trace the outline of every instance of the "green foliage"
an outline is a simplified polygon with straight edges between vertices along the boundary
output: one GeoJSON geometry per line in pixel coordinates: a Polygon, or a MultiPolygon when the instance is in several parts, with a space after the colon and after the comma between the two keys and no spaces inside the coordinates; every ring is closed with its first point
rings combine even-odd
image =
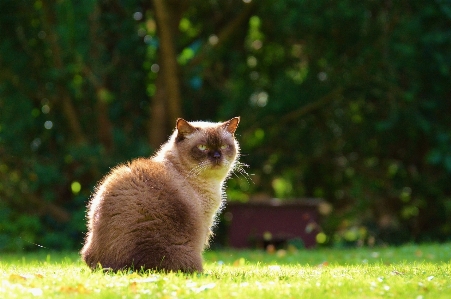
{"type": "Polygon", "coordinates": [[[36,249],[36,244],[56,249],[78,248],[83,238],[85,207],[93,186],[110,167],[133,157],[151,154],[144,135],[137,133],[145,130],[147,114],[144,108],[148,101],[145,94],[145,76],[142,66],[146,48],[136,33],[137,23],[132,17],[137,1],[128,1],[122,6],[116,8],[90,1],[34,1],[32,7],[25,1],[1,1],[0,19],[2,29],[0,64],[3,71],[0,77],[0,193],[1,211],[7,216],[0,219],[1,250],[13,250],[36,249]],[[79,190],[74,193],[73,182],[78,182],[79,190]],[[84,135],[82,139],[76,133],[77,128],[84,135]],[[101,111],[103,103],[107,103],[106,110],[101,111]]]}
{"type": "MultiPolygon", "coordinates": [[[[233,178],[228,184],[229,200],[247,200],[257,193],[280,197],[323,197],[333,205],[334,211],[322,224],[328,241],[340,244],[354,243],[342,238],[356,229],[365,228],[364,243],[371,237],[384,242],[396,242],[450,239],[451,185],[450,75],[451,67],[451,5],[445,1],[397,1],[393,2],[304,0],[270,1],[194,1],[189,2],[178,26],[176,42],[182,87],[184,117],[190,119],[222,120],[241,114],[242,120],[237,135],[242,147],[242,162],[248,164],[253,183],[243,178],[233,178]],[[228,25],[239,21],[249,4],[252,11],[232,34],[222,35],[228,25]]],[[[5,1],[0,2],[0,179],[0,250],[36,249],[35,243],[53,248],[79,248],[83,237],[85,206],[95,183],[114,165],[132,158],[152,154],[147,142],[150,100],[155,94],[159,68],[157,61],[159,45],[153,10],[149,3],[135,0],[112,1],[5,1]]]]}
{"type": "MultiPolygon", "coordinates": [[[[424,3],[418,0],[408,4],[401,2],[381,5],[372,1],[364,1],[357,4],[353,1],[281,1],[261,4],[249,24],[244,42],[221,53],[219,58],[231,74],[225,86],[229,86],[229,99],[223,100],[217,111],[223,118],[235,112],[243,115],[240,133],[244,162],[250,165],[254,183],[249,192],[264,192],[272,196],[293,197],[323,197],[332,203],[335,210],[323,227],[329,236],[364,225],[377,240],[395,243],[416,240],[446,239],[451,229],[451,224],[446,214],[449,199],[450,157],[449,79],[451,42],[449,38],[449,4],[442,2],[424,3]],[[239,56],[242,62],[238,68],[234,63],[239,56]],[[409,190],[409,197],[405,198],[405,190],[409,190]]],[[[229,195],[233,197],[237,194],[235,184],[229,195]]]]}

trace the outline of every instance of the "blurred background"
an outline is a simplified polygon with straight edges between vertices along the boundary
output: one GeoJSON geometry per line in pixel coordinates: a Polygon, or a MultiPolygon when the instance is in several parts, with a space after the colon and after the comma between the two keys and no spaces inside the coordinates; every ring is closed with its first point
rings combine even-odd
{"type": "Polygon", "coordinates": [[[85,229],[85,207],[95,184],[112,166],[139,156],[149,156],[168,138],[178,116],[193,120],[221,121],[240,115],[241,121],[237,136],[242,148],[241,162],[250,165],[246,169],[251,179],[239,174],[228,181],[227,196],[229,202],[250,202],[255,199],[278,198],[282,201],[298,198],[320,198],[328,203],[321,216],[321,246],[400,244],[407,242],[438,242],[451,240],[451,2],[446,0],[375,1],[327,0],[190,0],[0,0],[0,251],[38,250],[37,244],[51,249],[77,250],[81,248],[85,229]]]}

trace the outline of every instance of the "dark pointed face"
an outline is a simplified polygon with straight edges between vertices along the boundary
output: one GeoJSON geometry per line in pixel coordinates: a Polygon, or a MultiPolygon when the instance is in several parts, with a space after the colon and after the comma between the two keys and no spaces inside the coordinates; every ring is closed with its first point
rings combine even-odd
{"type": "Polygon", "coordinates": [[[227,133],[223,132],[220,130],[210,129],[205,132],[203,138],[199,138],[196,143],[192,147],[190,153],[193,159],[199,163],[201,163],[207,160],[214,166],[221,166],[223,163],[233,159],[236,153],[235,145],[232,138],[227,138],[227,133]]]}
{"type": "Polygon", "coordinates": [[[188,171],[199,175],[202,173],[210,173],[207,175],[217,175],[220,177],[225,177],[234,164],[239,150],[238,145],[234,137],[234,133],[238,125],[239,118],[235,118],[223,123],[189,122],[182,119],[177,120],[177,133],[175,141],[179,153],[188,171]]]}

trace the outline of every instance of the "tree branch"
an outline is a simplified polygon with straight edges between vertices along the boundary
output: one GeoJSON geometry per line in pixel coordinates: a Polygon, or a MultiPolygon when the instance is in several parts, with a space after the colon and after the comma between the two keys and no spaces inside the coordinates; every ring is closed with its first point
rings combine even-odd
{"type": "Polygon", "coordinates": [[[282,117],[279,121],[279,125],[295,120],[316,110],[321,108],[330,102],[338,98],[342,93],[343,89],[342,87],[338,87],[318,100],[312,103],[303,106],[298,109],[291,112],[282,117]]]}
{"type": "Polygon", "coordinates": [[[63,223],[70,221],[71,217],[70,213],[64,209],[58,206],[51,202],[47,202],[32,194],[28,197],[28,202],[32,205],[35,211],[40,215],[49,215],[58,222],[63,223]]]}
{"type": "Polygon", "coordinates": [[[283,128],[287,122],[294,121],[306,115],[322,108],[327,104],[332,101],[337,99],[341,99],[341,95],[343,91],[343,87],[338,87],[333,90],[316,101],[303,106],[282,116],[278,116],[270,115],[260,120],[252,126],[247,128],[246,132],[253,132],[256,128],[260,127],[271,126],[271,124],[277,123],[277,128],[283,128]]]}
{"type": "Polygon", "coordinates": [[[213,49],[218,49],[222,47],[234,34],[240,30],[245,22],[251,17],[256,7],[257,1],[256,0],[248,2],[244,5],[244,9],[233,19],[224,26],[217,35],[217,41],[214,43],[207,42],[193,59],[189,62],[189,66],[194,66],[199,64],[203,60],[204,60],[207,53],[213,49]]]}

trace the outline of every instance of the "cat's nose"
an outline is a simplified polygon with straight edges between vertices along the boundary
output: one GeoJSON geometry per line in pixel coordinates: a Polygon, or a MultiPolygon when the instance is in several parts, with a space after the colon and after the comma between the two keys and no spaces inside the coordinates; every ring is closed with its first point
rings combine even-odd
{"type": "Polygon", "coordinates": [[[221,153],[219,151],[215,151],[212,156],[214,157],[212,158],[219,159],[221,157],[221,153]]]}

